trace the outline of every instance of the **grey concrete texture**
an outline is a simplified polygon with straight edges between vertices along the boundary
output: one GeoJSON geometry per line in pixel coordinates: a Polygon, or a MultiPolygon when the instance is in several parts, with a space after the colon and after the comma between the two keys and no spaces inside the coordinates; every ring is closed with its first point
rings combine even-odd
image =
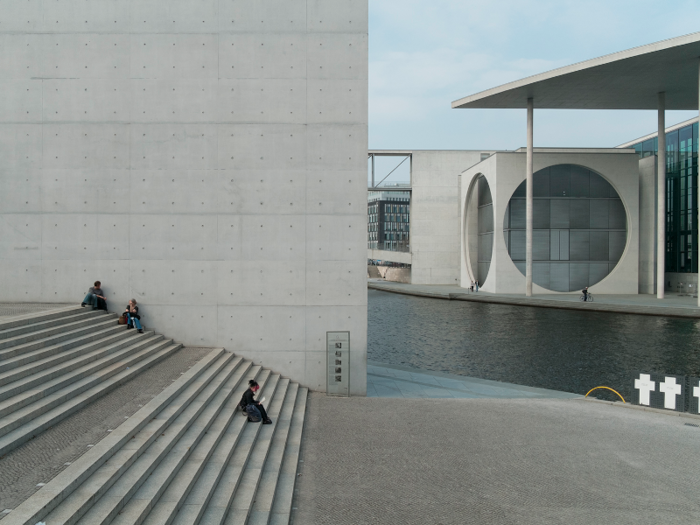
{"type": "Polygon", "coordinates": [[[633,314],[677,317],[700,318],[700,308],[697,304],[697,299],[685,294],[668,294],[660,301],[655,295],[643,294],[634,295],[616,294],[594,294],[594,302],[583,302],[579,300],[580,293],[562,294],[537,294],[530,297],[514,294],[495,294],[487,292],[469,292],[468,289],[457,286],[439,286],[417,285],[371,280],[367,282],[369,288],[391,292],[447,300],[456,300],[525,306],[633,314]]]}
{"type": "Polygon", "coordinates": [[[26,303],[21,302],[17,303],[0,303],[0,317],[20,316],[21,315],[36,313],[49,310],[53,310],[57,308],[74,306],[76,303],[34,303],[28,302],[26,303]]]}
{"type": "Polygon", "coordinates": [[[106,523],[121,524],[161,522],[190,523],[196,517],[209,524],[214,517],[241,524],[252,510],[258,519],[270,515],[289,516],[293,492],[293,483],[288,483],[290,468],[293,482],[307,390],[280,376],[222,350],[211,352],[113,432],[26,502],[9,514],[8,523],[34,524],[38,519],[48,523],[106,523]],[[273,420],[272,425],[250,424],[236,406],[251,377],[260,383],[264,395],[269,396],[268,411],[273,420]]]}
{"type": "Polygon", "coordinates": [[[639,160],[639,182],[640,190],[639,213],[639,292],[646,294],[656,294],[656,278],[657,242],[656,236],[657,196],[657,189],[656,184],[658,173],[658,166],[656,155],[639,160]]]}
{"type": "Polygon", "coordinates": [[[433,399],[440,398],[455,399],[498,398],[502,399],[515,398],[544,398],[567,399],[581,398],[578,394],[477,378],[432,371],[423,370],[397,365],[368,361],[367,397],[394,398],[418,398],[433,399]]]}
{"type": "MultiPolygon", "coordinates": [[[[30,322],[57,314],[78,314],[61,317],[62,324],[51,321],[29,324],[11,329],[9,335],[26,328],[30,331],[0,340],[1,355],[4,359],[0,367],[5,373],[0,375],[0,383],[4,384],[0,397],[5,400],[0,404],[0,455],[4,455],[114,389],[176,352],[182,345],[149,332],[139,337],[115,324],[116,315],[76,307],[9,318],[1,324],[6,325],[22,322],[30,322]],[[46,374],[41,373],[56,359],[70,359],[77,352],[85,353],[101,341],[102,349],[112,354],[82,367],[79,359],[68,361],[58,370],[47,370],[46,374]],[[119,335],[129,341],[123,351],[118,352],[110,337],[119,335]],[[84,345],[89,340],[91,345],[84,345]]],[[[87,359],[95,361],[97,354],[93,352],[87,359]]]]}
{"type": "Polygon", "coordinates": [[[81,456],[102,439],[124,422],[203,357],[211,352],[210,348],[187,347],[181,349],[176,353],[47,430],[35,438],[0,458],[0,503],[1,509],[13,509],[37,491],[40,483],[46,484],[69,465],[81,456]]]}
{"type": "MultiPolygon", "coordinates": [[[[504,236],[505,211],[515,190],[522,182],[526,167],[527,155],[523,150],[511,152],[499,152],[462,172],[459,201],[461,208],[461,246],[460,281],[454,283],[466,287],[472,281],[481,280],[480,289],[501,294],[513,294],[525,289],[526,277],[515,265],[510,257],[504,236]],[[493,199],[493,221],[494,233],[491,259],[487,277],[480,279],[472,273],[470,260],[473,255],[470,250],[474,247],[468,236],[475,233],[469,222],[475,219],[469,205],[475,180],[482,174],[486,179],[493,199]]],[[[601,280],[591,285],[592,293],[635,294],[639,292],[639,275],[640,199],[639,160],[632,150],[609,149],[551,150],[545,149],[534,152],[534,173],[546,167],[562,164],[573,164],[585,167],[603,176],[612,186],[620,197],[626,213],[626,238],[625,249],[612,271],[601,280]]],[[[533,282],[532,292],[538,294],[554,292],[533,282]]]]}
{"type": "Polygon", "coordinates": [[[698,420],[636,410],[593,401],[508,399],[454,400],[351,398],[332,398],[316,393],[310,395],[292,522],[307,525],[336,524],[490,524],[621,524],[694,523],[700,519],[700,504],[697,499],[700,477],[695,463],[700,435],[698,420]]]}
{"type": "Polygon", "coordinates": [[[477,151],[413,151],[411,171],[411,282],[417,284],[459,284],[460,274],[459,268],[460,260],[460,172],[480,162],[482,152],[490,153],[490,151],[475,150],[477,151]]]}
{"type": "Polygon", "coordinates": [[[363,394],[366,323],[365,267],[368,40],[368,0],[275,0],[250,4],[220,0],[42,1],[4,3],[0,15],[0,137],[0,267],[5,301],[78,301],[95,279],[102,280],[112,311],[122,310],[128,299],[137,298],[147,325],[185,344],[224,347],[281,372],[315,389],[325,389],[325,331],[351,330],[354,343],[353,392],[363,394]]]}
{"type": "MultiPolygon", "coordinates": [[[[19,525],[39,521],[68,497],[68,506],[75,511],[80,509],[81,493],[70,494],[71,490],[88,479],[100,467],[115,461],[114,454],[121,447],[117,462],[126,460],[148,441],[155,439],[168,424],[183,411],[187,404],[186,400],[195,392],[200,392],[205,388],[207,380],[211,378],[212,364],[226,362],[233,357],[222,349],[213,349],[196,363],[140,409],[135,416],[130,418],[98,443],[82,456],[67,469],[59,474],[31,498],[22,504],[11,513],[8,522],[19,525]],[[138,442],[131,438],[138,432],[146,437],[138,442]],[[150,428],[151,436],[148,431],[142,432],[150,428]]],[[[91,487],[92,495],[96,496],[95,487],[91,487]]]]}

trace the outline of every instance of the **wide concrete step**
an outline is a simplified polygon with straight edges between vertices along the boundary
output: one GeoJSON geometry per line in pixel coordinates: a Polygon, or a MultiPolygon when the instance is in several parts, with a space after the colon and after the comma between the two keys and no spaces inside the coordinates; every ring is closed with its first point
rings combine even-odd
{"type": "Polygon", "coordinates": [[[153,455],[146,452],[132,466],[127,475],[121,477],[107,492],[83,517],[79,523],[115,523],[125,516],[143,511],[144,495],[150,492],[161,492],[179,472],[184,461],[187,461],[195,447],[201,448],[202,444],[210,441],[219,432],[217,421],[227,416],[227,408],[232,396],[246,388],[246,378],[259,376],[260,367],[253,367],[251,362],[237,358],[231,364],[235,367],[235,371],[209,407],[204,411],[176,444],[154,469],[152,464],[153,455]],[[125,510],[126,505],[129,509],[125,510]]]}
{"type": "Polygon", "coordinates": [[[85,313],[79,312],[73,315],[63,318],[65,322],[54,326],[46,327],[41,326],[33,330],[17,335],[0,340],[0,350],[4,350],[11,347],[17,347],[30,341],[45,340],[57,334],[62,334],[69,331],[91,326],[94,322],[95,314],[102,317],[108,317],[113,318],[113,316],[100,311],[101,312],[89,312],[85,313]]]}
{"type": "MultiPolygon", "coordinates": [[[[112,468],[116,467],[115,476],[126,471],[150,443],[154,441],[169,424],[173,420],[182,412],[196,395],[204,389],[212,374],[206,372],[212,368],[216,371],[220,366],[212,366],[221,361],[225,354],[224,349],[216,349],[202,359],[176,381],[148,403],[133,416],[127,420],[47,484],[40,490],[5,517],[3,525],[33,525],[42,521],[63,503],[68,503],[68,498],[108,461],[112,460],[112,468]],[[119,459],[114,456],[127,444],[131,444],[132,458],[121,456],[122,464],[117,466],[119,459]],[[135,442],[134,437],[139,434],[141,446],[134,448],[135,442]],[[148,424],[150,426],[145,433],[141,434],[148,424]]],[[[117,479],[104,479],[103,483],[109,488],[117,479]]],[[[98,500],[97,493],[93,501],[98,500]]],[[[101,488],[97,485],[96,492],[101,488]]]]}
{"type": "MultiPolygon", "coordinates": [[[[137,434],[126,444],[115,451],[112,457],[107,461],[45,518],[46,523],[65,524],[74,524],[87,513],[97,500],[102,498],[123,475],[130,476],[123,484],[125,493],[118,496],[130,497],[134,489],[138,489],[143,481],[169,452],[216,395],[223,381],[231,375],[239,363],[230,363],[235,357],[231,354],[224,354],[176,399],[166,406],[137,434]]],[[[139,417],[140,412],[131,417],[139,417]]]]}
{"type": "MultiPolygon", "coordinates": [[[[80,358],[84,363],[76,359],[77,363],[73,364],[69,362],[18,381],[0,389],[0,394],[7,395],[8,399],[4,399],[0,404],[0,417],[4,417],[15,411],[66,387],[79,385],[81,381],[90,376],[106,377],[99,372],[104,368],[124,360],[134,361],[131,358],[144,350],[148,352],[139,354],[144,357],[169,345],[171,341],[165,341],[163,336],[148,332],[136,337],[130,337],[120,341],[115,344],[107,346],[80,358]],[[14,392],[12,398],[8,395],[14,392]]],[[[117,373],[124,366],[109,370],[117,373]]]]}
{"type": "Polygon", "coordinates": [[[291,516],[294,491],[296,482],[302,436],[304,427],[308,389],[299,387],[297,399],[291,421],[289,433],[276,486],[273,500],[263,506],[261,501],[261,509],[254,508],[251,518],[251,523],[267,523],[271,525],[288,525],[291,516]],[[266,517],[267,508],[271,509],[266,521],[260,521],[266,517]]]}
{"type": "Polygon", "coordinates": [[[98,359],[100,354],[106,351],[114,351],[122,347],[136,335],[125,330],[114,330],[114,326],[99,332],[103,336],[88,343],[73,347],[69,345],[63,346],[63,350],[10,369],[4,372],[0,372],[0,400],[7,398],[8,387],[30,376],[46,381],[67,370],[73,369],[83,363],[98,359]]]}
{"type": "Polygon", "coordinates": [[[168,340],[159,342],[150,347],[109,366],[96,373],[33,403],[3,418],[0,427],[0,456],[20,445],[61,420],[166,358],[181,348],[181,344],[168,340]]]}
{"type": "Polygon", "coordinates": [[[33,322],[0,330],[0,340],[11,339],[31,332],[35,332],[54,327],[63,325],[77,320],[91,318],[103,314],[103,311],[96,311],[80,309],[78,310],[69,310],[59,317],[53,317],[49,319],[40,319],[33,322]]]}
{"type": "Polygon", "coordinates": [[[287,523],[290,515],[306,401],[307,390],[279,375],[217,348],[99,443],[6,517],[3,525],[34,525],[40,521],[50,525],[130,525],[287,523]],[[238,409],[239,400],[253,377],[262,385],[258,397],[266,397],[267,411],[273,422],[270,426],[248,422],[246,414],[238,409]]]}
{"type": "MultiPolygon", "coordinates": [[[[280,414],[287,399],[286,395],[276,397],[270,405],[270,416],[273,421],[272,425],[260,426],[250,426],[245,430],[245,434],[231,461],[232,468],[227,469],[223,479],[229,481],[219,485],[212,499],[212,504],[205,515],[209,514],[214,519],[214,523],[227,524],[232,523],[245,524],[256,496],[261,477],[275,432],[280,426],[280,414]],[[223,509],[224,505],[227,510],[221,518],[215,513],[211,513],[210,509],[218,507],[223,509]],[[230,489],[235,486],[235,490],[230,489]]],[[[287,409],[290,414],[294,403],[292,398],[292,403],[287,405],[287,409]]],[[[284,386],[286,391],[289,384],[287,379],[284,386]]],[[[284,415],[282,427],[288,416],[284,415]]]]}
{"type": "MultiPolygon", "coordinates": [[[[277,419],[273,437],[269,443],[269,452],[260,476],[259,486],[255,494],[255,499],[250,508],[247,524],[266,525],[269,521],[278,488],[283,493],[290,480],[289,476],[284,479],[285,485],[279,484],[285,458],[290,455],[294,456],[296,460],[292,465],[294,471],[291,480],[293,493],[293,485],[296,478],[296,468],[298,461],[298,445],[295,449],[295,436],[290,436],[296,405],[305,403],[306,395],[306,389],[300,389],[297,383],[291,385],[285,404],[277,419]]],[[[302,412],[301,422],[303,426],[303,413],[302,412]]],[[[281,499],[285,499],[283,495],[279,495],[281,499]]]]}
{"type": "Polygon", "coordinates": [[[79,305],[54,309],[8,317],[6,318],[0,319],[0,331],[4,331],[16,327],[23,326],[49,320],[61,318],[78,312],[84,311],[79,305]]]}
{"type": "MultiPolygon", "coordinates": [[[[188,461],[145,517],[142,523],[146,525],[170,524],[183,510],[183,506],[187,507],[183,513],[189,516],[202,513],[204,507],[200,504],[191,504],[196,500],[202,501],[207,500],[209,495],[214,495],[212,481],[216,480],[220,481],[233,451],[243,447],[240,438],[244,431],[252,430],[256,432],[264,425],[260,424],[248,424],[246,414],[235,409],[247,385],[242,388],[230,401],[230,405],[221,421],[217,422],[216,428],[220,430],[211,437],[207,437],[193,453],[188,461]],[[235,415],[235,425],[231,424],[235,415]]],[[[260,394],[272,400],[284,398],[288,379],[280,379],[279,374],[272,374],[266,369],[265,383],[258,381],[261,386],[260,394]]],[[[115,521],[115,525],[125,524],[129,521],[115,521]]]]}
{"type": "MultiPolygon", "coordinates": [[[[159,467],[126,505],[120,514],[114,521],[113,525],[122,525],[136,523],[169,523],[191,489],[204,463],[202,459],[212,452],[211,445],[214,445],[221,432],[227,427],[218,423],[212,433],[204,436],[196,426],[188,431],[174,450],[165,458],[159,467]],[[195,434],[204,439],[198,442],[203,446],[198,446],[194,441],[195,434]]],[[[279,379],[279,375],[271,375],[269,370],[260,370],[260,367],[254,367],[254,371],[259,373],[257,380],[263,389],[272,393],[279,379]]],[[[232,405],[236,404],[247,387],[247,376],[236,391],[239,399],[230,399],[232,405]]],[[[228,423],[236,412],[235,407],[230,407],[222,416],[228,423]]],[[[212,418],[209,422],[210,428],[214,420],[212,418]]]]}
{"type": "Polygon", "coordinates": [[[16,367],[61,351],[73,340],[76,346],[85,342],[76,341],[82,336],[93,337],[92,341],[97,337],[102,337],[95,334],[100,330],[110,328],[125,330],[124,326],[117,325],[115,316],[100,316],[98,321],[87,324],[78,328],[66,326],[62,332],[40,339],[10,347],[0,351],[0,372],[16,367]]]}
{"type": "Polygon", "coordinates": [[[24,399],[26,395],[33,396],[34,392],[24,393],[7,400],[0,405],[7,414],[0,419],[0,436],[7,434],[27,422],[53,409],[79,394],[86,391],[128,368],[142,360],[170,345],[171,341],[167,340],[159,340],[148,347],[132,354],[127,354],[120,360],[108,366],[101,368],[94,373],[77,381],[73,381],[66,386],[41,397],[42,389],[37,392],[39,398],[23,407],[21,401],[14,401],[24,399]],[[10,410],[13,406],[16,410],[10,410]]]}

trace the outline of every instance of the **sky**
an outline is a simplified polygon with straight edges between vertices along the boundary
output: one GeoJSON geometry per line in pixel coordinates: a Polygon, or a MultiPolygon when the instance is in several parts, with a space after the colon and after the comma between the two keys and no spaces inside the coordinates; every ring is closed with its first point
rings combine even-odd
{"type": "MultiPolygon", "coordinates": [[[[451,109],[451,102],[486,89],[566,65],[658,41],[700,31],[700,0],[653,1],[643,0],[576,0],[369,0],[369,149],[515,149],[526,144],[526,115],[524,109],[451,109]]],[[[538,147],[612,147],[655,131],[657,115],[655,111],[609,111],[535,110],[534,145],[538,147]]],[[[667,111],[666,122],[670,125],[697,116],[697,111],[667,111]]]]}

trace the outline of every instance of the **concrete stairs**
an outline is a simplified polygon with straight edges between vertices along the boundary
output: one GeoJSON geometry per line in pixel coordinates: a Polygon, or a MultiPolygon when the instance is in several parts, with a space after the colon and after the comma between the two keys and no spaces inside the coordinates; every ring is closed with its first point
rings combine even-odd
{"type": "Polygon", "coordinates": [[[308,392],[306,388],[222,349],[215,349],[130,418],[2,520],[2,525],[68,524],[88,525],[222,524],[278,525],[289,522],[308,392]],[[257,398],[265,397],[272,424],[250,423],[237,405],[251,378],[262,386],[257,398]]]}
{"type": "Polygon", "coordinates": [[[117,315],[78,306],[15,317],[0,321],[0,457],[76,411],[177,351],[181,345],[152,332],[139,333],[117,324],[117,315]]]}

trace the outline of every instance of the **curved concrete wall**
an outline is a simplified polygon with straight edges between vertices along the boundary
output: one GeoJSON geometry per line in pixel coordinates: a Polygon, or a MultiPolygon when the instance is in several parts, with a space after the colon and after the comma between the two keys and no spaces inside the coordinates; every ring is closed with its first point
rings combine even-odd
{"type": "MultiPolygon", "coordinates": [[[[593,293],[612,294],[638,294],[639,254],[639,189],[638,158],[633,152],[598,149],[578,150],[534,150],[534,171],[558,164],[573,164],[585,167],[605,176],[622,200],[627,216],[627,237],[625,250],[617,264],[610,274],[590,289],[593,293]]],[[[495,228],[493,255],[488,279],[484,283],[483,291],[497,293],[525,293],[525,277],[515,265],[509,255],[502,233],[506,207],[516,189],[524,180],[526,153],[518,152],[500,152],[463,172],[460,202],[467,202],[467,190],[475,178],[482,174],[487,178],[493,197],[495,228]]],[[[468,287],[470,282],[465,253],[463,249],[461,269],[461,287],[468,287]]],[[[533,284],[534,293],[557,293],[533,284]]],[[[469,232],[462,230],[462,243],[469,243],[469,232]]]]}
{"type": "Polygon", "coordinates": [[[142,303],[146,324],[189,345],[221,346],[256,360],[314,389],[325,389],[325,335],[328,330],[351,331],[351,393],[365,394],[366,330],[366,277],[367,27],[367,0],[270,0],[263,2],[208,0],[64,0],[53,2],[28,1],[4,3],[0,18],[0,243],[1,301],[78,301],[94,279],[102,280],[112,309],[121,309],[130,296],[142,303]]]}

